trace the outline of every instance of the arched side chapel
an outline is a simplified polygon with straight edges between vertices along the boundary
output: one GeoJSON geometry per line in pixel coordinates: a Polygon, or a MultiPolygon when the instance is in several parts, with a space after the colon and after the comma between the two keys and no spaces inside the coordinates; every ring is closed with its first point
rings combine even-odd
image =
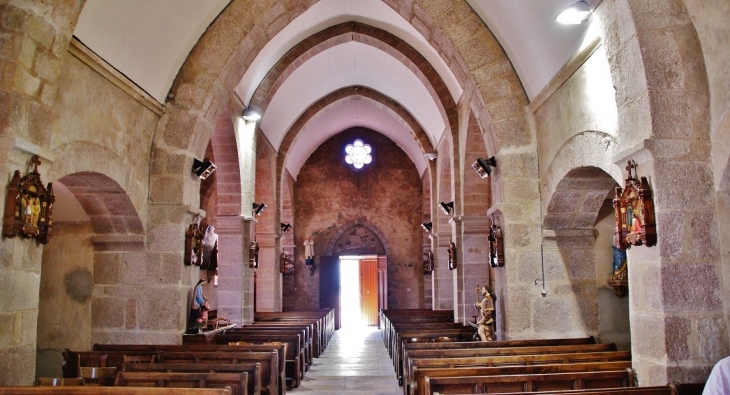
{"type": "MultiPolygon", "coordinates": [[[[42,3],[30,0],[15,0],[2,6],[2,30],[9,38],[0,60],[1,134],[2,197],[13,170],[25,168],[32,153],[40,155],[42,180],[66,186],[89,219],[59,204],[54,238],[45,246],[19,238],[1,240],[0,347],[7,357],[0,361],[0,385],[29,384],[60,347],[89,347],[96,342],[179,342],[186,321],[187,293],[199,274],[195,267],[182,266],[183,232],[198,213],[218,229],[220,247],[218,311],[238,323],[252,321],[254,308],[254,270],[248,267],[248,246],[255,237],[262,247],[256,282],[273,291],[256,294],[258,308],[277,310],[285,306],[286,281],[277,270],[282,248],[301,254],[300,240],[311,233],[319,249],[330,239],[317,240],[317,232],[328,235],[353,217],[375,222],[393,249],[392,269],[399,281],[420,285],[419,296],[389,295],[403,307],[422,307],[429,289],[433,308],[453,309],[459,322],[469,321],[474,284],[492,283],[497,293],[501,339],[602,334],[602,278],[598,245],[605,246],[604,205],[614,185],[622,185],[626,160],[637,160],[640,175],[650,178],[655,196],[659,245],[629,249],[629,327],[633,363],[642,385],[701,380],[715,361],[728,354],[727,297],[726,205],[727,143],[730,79],[721,72],[730,53],[722,44],[730,35],[718,18],[728,14],[722,2],[713,2],[719,13],[698,0],[671,0],[660,5],[624,0],[594,2],[598,38],[594,45],[576,55],[540,94],[529,100],[518,75],[499,42],[467,2],[418,1],[383,3],[417,30],[439,57],[424,57],[385,21],[376,27],[360,21],[344,25],[333,19],[299,42],[288,43],[271,72],[242,99],[236,85],[281,30],[320,2],[312,1],[305,6],[269,1],[231,1],[202,35],[180,69],[163,105],[71,37],[86,2],[42,3]],[[303,104],[279,142],[267,139],[266,123],[248,125],[238,116],[247,104],[269,110],[277,93],[296,75],[299,64],[345,44],[335,42],[350,33],[356,44],[373,47],[410,70],[428,93],[445,127],[437,142],[416,111],[378,90],[377,81],[343,85],[323,93],[330,101],[361,96],[390,110],[424,152],[438,151],[438,158],[419,171],[411,155],[392,142],[382,145],[405,163],[400,183],[419,196],[389,222],[369,210],[341,218],[303,211],[302,184],[316,173],[290,174],[288,164],[301,131],[327,111],[326,100],[303,104]],[[486,236],[492,215],[498,217],[505,236],[505,267],[490,270],[485,261],[486,236]],[[201,182],[190,173],[192,161],[209,152],[219,167],[212,182],[215,197],[201,202],[201,182]],[[91,295],[82,301],[68,296],[83,289],[65,289],[49,279],[79,270],[91,273],[91,295]],[[419,268],[425,240],[418,224],[433,221],[430,243],[436,259],[434,274],[423,276],[419,268]],[[498,165],[490,178],[481,181],[469,168],[475,157],[495,155],[498,165]],[[457,244],[459,267],[452,272],[445,266],[449,241],[457,244]],[[49,298],[59,298],[57,311],[74,311],[72,317],[47,314],[49,298]],[[265,200],[270,208],[261,216],[252,216],[251,204],[265,200]],[[547,296],[533,284],[545,264],[547,296]],[[438,203],[454,201],[455,210],[449,217],[438,210],[438,203]],[[280,222],[292,222],[294,232],[282,241],[280,222]]],[[[377,139],[393,140],[377,130],[352,129],[377,139]]],[[[387,185],[373,176],[362,172],[360,180],[368,185],[387,185]]],[[[377,191],[389,199],[396,198],[384,188],[377,191]]]]}

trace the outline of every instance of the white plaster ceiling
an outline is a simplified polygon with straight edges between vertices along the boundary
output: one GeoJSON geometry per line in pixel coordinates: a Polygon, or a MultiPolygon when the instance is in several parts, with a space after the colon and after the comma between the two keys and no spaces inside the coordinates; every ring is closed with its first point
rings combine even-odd
{"type": "MultiPolygon", "coordinates": [[[[80,16],[74,35],[98,55],[162,103],[186,57],[206,28],[230,0],[88,0],[80,16]]],[[[404,66],[388,55],[371,47],[353,42],[324,51],[311,59],[294,72],[273,98],[261,122],[266,137],[277,148],[283,135],[305,109],[328,93],[348,85],[365,85],[390,97],[408,110],[424,128],[435,146],[444,130],[439,108],[420,81],[404,66]]],[[[490,28],[506,50],[531,100],[539,93],[579,46],[586,26],[559,26],[553,21],[558,12],[576,0],[466,0],[490,28]]],[[[291,48],[305,38],[327,27],[349,21],[362,22],[390,32],[408,43],[429,61],[445,83],[455,101],[462,95],[462,89],[444,61],[420,34],[396,12],[380,0],[320,0],[278,33],[257,56],[235,89],[242,101],[247,104],[256,88],[274,64],[291,48]]],[[[343,107],[338,111],[319,118],[330,123],[304,129],[308,135],[289,151],[294,157],[287,159],[289,171],[295,175],[313,149],[341,125],[352,125],[352,108],[343,107]]],[[[409,155],[420,150],[408,133],[397,142],[409,155]]],[[[372,107],[371,119],[387,118],[387,113],[372,107]]],[[[413,161],[420,170],[426,167],[413,161]]]]}

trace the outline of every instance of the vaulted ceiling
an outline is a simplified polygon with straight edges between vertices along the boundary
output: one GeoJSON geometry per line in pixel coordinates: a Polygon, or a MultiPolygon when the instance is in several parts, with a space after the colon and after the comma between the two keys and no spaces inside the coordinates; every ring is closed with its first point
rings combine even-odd
{"type": "MultiPolygon", "coordinates": [[[[397,55],[369,43],[355,40],[339,40],[312,53],[280,78],[264,107],[261,129],[276,150],[288,131],[309,107],[336,91],[349,87],[362,87],[376,93],[384,99],[365,100],[356,96],[331,102],[324,106],[302,126],[300,137],[290,149],[286,161],[287,170],[295,177],[311,152],[329,137],[349,127],[364,126],[384,134],[398,144],[409,156],[421,174],[427,166],[413,129],[398,113],[405,111],[416,121],[433,146],[437,145],[446,127],[443,107],[430,91],[418,69],[397,55]]],[[[231,0],[88,0],[80,16],[74,35],[94,52],[163,104],[182,64],[207,27],[231,0]]],[[[554,20],[559,11],[576,0],[466,0],[499,41],[510,59],[530,100],[538,94],[580,46],[587,27],[583,25],[566,26],[557,24],[554,20]]],[[[343,23],[352,22],[374,27],[406,43],[426,59],[448,90],[448,94],[457,102],[463,91],[448,65],[417,29],[381,0],[320,0],[280,30],[259,53],[234,91],[244,104],[250,104],[269,71],[281,61],[285,54],[305,39],[327,28],[343,23]]]]}

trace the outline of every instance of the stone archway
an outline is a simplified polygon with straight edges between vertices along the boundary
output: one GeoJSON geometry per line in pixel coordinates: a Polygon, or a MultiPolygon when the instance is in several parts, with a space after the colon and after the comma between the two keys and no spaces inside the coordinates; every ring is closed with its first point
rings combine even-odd
{"type": "Polygon", "coordinates": [[[119,331],[141,332],[149,329],[142,317],[146,314],[153,314],[154,309],[145,296],[144,284],[146,279],[156,279],[171,275],[165,262],[148,260],[144,252],[144,228],[127,192],[115,181],[102,173],[80,172],[62,177],[54,183],[57,189],[68,190],[71,195],[58,200],[54,208],[56,212],[64,212],[63,219],[54,223],[54,238],[43,248],[37,336],[38,361],[43,363],[36,368],[40,375],[60,374],[61,349],[88,350],[94,342],[110,342],[109,333],[119,331]],[[65,211],[78,212],[78,217],[69,216],[65,211]]]}
{"type": "Polygon", "coordinates": [[[327,255],[389,255],[391,251],[390,245],[385,236],[377,227],[364,218],[357,218],[359,219],[347,221],[338,228],[332,235],[326,249],[327,255]]]}
{"type": "MultiPolygon", "coordinates": [[[[547,334],[569,333],[580,336],[601,334],[601,327],[609,327],[607,322],[601,322],[600,318],[611,317],[611,309],[622,309],[621,304],[605,297],[608,287],[606,283],[612,255],[611,250],[597,251],[597,246],[604,247],[613,241],[611,202],[606,198],[612,196],[611,191],[618,185],[609,174],[597,167],[584,166],[570,169],[559,182],[549,201],[544,220],[543,242],[544,248],[542,257],[547,295],[533,303],[531,315],[536,333],[547,334]],[[561,320],[554,320],[555,316],[560,316],[561,320]],[[604,264],[598,265],[597,259],[604,264]],[[597,240],[596,234],[602,239],[597,240]]],[[[628,300],[623,298],[625,314],[620,315],[628,326],[628,300]]],[[[612,294],[614,290],[608,290],[608,295],[612,294]]],[[[625,349],[629,344],[623,344],[625,349]]]]}

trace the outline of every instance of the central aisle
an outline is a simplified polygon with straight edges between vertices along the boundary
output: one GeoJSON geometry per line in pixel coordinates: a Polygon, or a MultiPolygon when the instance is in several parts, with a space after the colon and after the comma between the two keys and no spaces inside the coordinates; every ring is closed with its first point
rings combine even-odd
{"type": "Polygon", "coordinates": [[[312,368],[306,372],[305,377],[300,387],[286,392],[297,393],[308,393],[326,395],[344,394],[357,395],[402,395],[402,390],[399,386],[392,363],[377,327],[351,327],[342,329],[336,331],[322,356],[314,359],[312,368]]]}

